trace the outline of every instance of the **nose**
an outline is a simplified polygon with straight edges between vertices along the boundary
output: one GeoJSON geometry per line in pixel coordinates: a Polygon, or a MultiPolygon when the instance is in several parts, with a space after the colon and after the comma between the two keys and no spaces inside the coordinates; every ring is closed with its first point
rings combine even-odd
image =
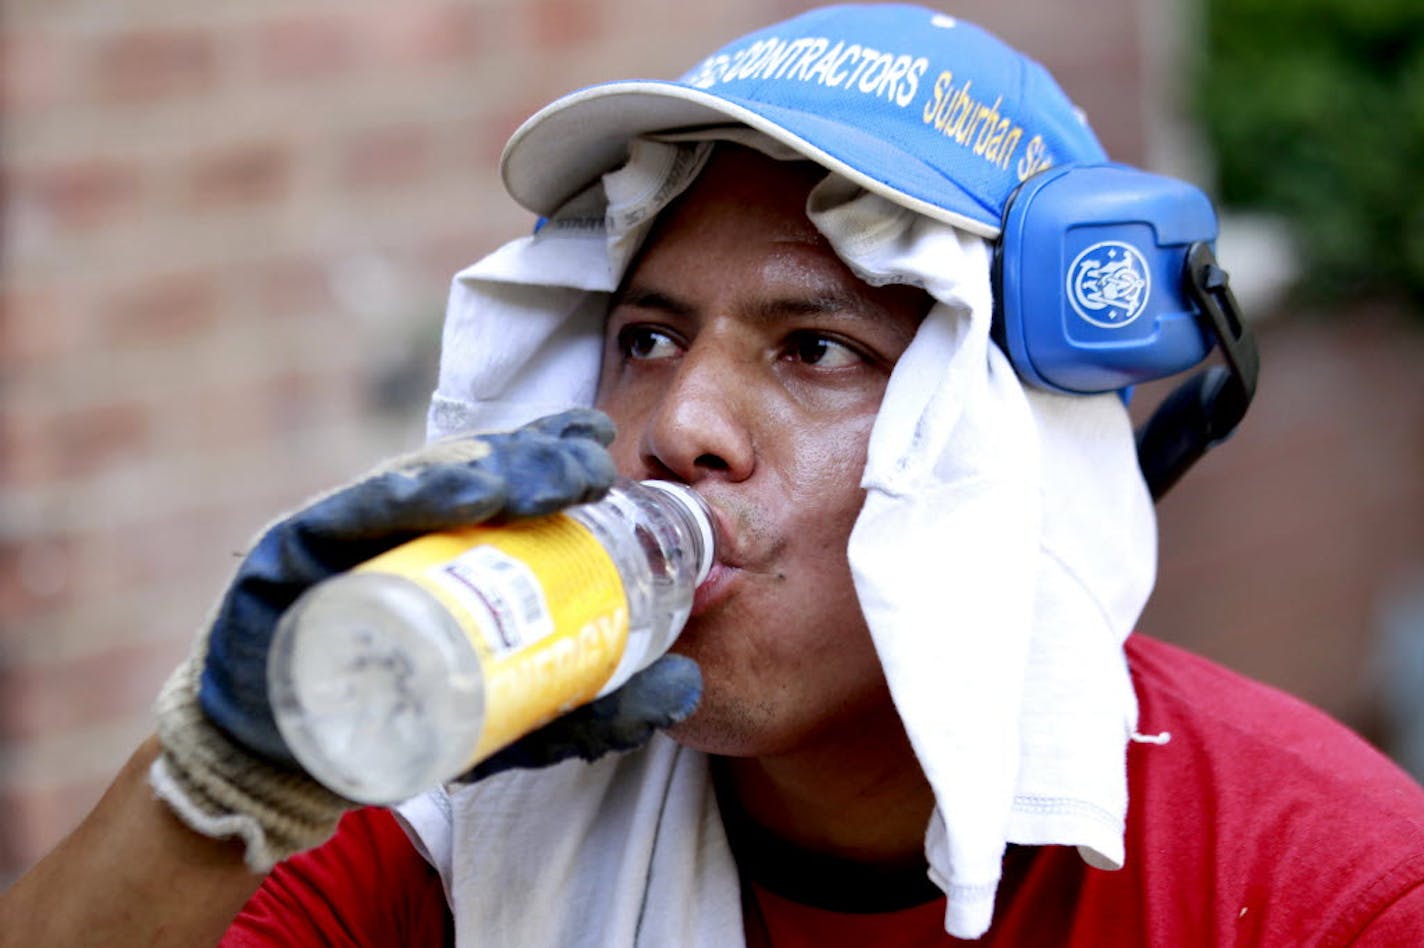
{"type": "Polygon", "coordinates": [[[640,445],[641,461],[656,475],[692,484],[711,476],[736,482],[750,478],[756,463],[748,399],[753,398],[750,380],[740,378],[734,361],[700,338],[684,355],[669,387],[663,391],[652,411],[640,445]]]}

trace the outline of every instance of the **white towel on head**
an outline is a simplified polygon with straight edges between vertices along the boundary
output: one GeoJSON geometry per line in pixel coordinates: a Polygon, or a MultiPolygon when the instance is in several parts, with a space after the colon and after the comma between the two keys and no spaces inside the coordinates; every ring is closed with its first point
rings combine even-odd
{"type": "MultiPolygon", "coordinates": [[[[947,932],[975,938],[988,928],[1006,843],[1075,845],[1094,866],[1120,866],[1126,801],[1125,756],[1137,709],[1121,646],[1147,597],[1156,568],[1153,509],[1138,473],[1127,416],[1117,397],[1067,398],[1024,389],[990,336],[989,248],[981,239],[935,223],[831,175],[812,192],[807,212],[850,267],[871,283],[907,282],[924,287],[938,301],[895,368],[869,444],[865,502],[849,546],[856,588],[899,713],[937,799],[925,846],[933,878],[948,894],[947,932]]],[[[591,930],[603,919],[634,944],[700,931],[707,942],[734,937],[736,873],[715,824],[714,797],[682,798],[706,771],[700,754],[648,752],[660,765],[622,760],[492,780],[401,810],[431,852],[468,833],[480,837],[480,856],[494,867],[486,878],[458,858],[442,868],[458,917],[498,911],[504,935],[530,945],[558,930],[555,888],[573,892],[591,930]],[[501,861],[522,865],[570,832],[606,841],[543,864],[519,893],[494,884],[501,861]],[[660,820],[642,823],[608,801],[630,772],[667,790],[660,820]],[[697,899],[676,899],[655,880],[625,892],[594,881],[602,866],[617,866],[624,884],[641,870],[697,883],[697,899]],[[571,788],[558,815],[520,810],[519,799],[540,779],[571,788]],[[502,821],[496,832],[480,831],[493,815],[502,821]]],[[[628,165],[576,200],[532,237],[508,245],[456,277],[438,387],[431,409],[430,434],[510,425],[593,398],[603,308],[655,215],[692,180],[706,158],[707,144],[639,142],[628,165]]],[[[743,132],[709,134],[757,144],[743,132]]]]}
{"type": "Polygon", "coordinates": [[[1155,571],[1155,529],[1150,501],[1137,471],[1131,429],[1116,395],[1072,399],[1024,389],[1004,354],[990,342],[989,249],[982,240],[921,217],[834,177],[811,194],[810,217],[860,276],[873,283],[908,282],[925,287],[938,301],[895,369],[871,438],[863,481],[868,494],[848,547],[856,587],[897,707],[938,803],[926,844],[933,878],[948,894],[947,930],[962,937],[976,937],[989,927],[1005,843],[1076,845],[1097,867],[1121,867],[1126,799],[1125,747],[1136,718],[1135,700],[1121,647],[1148,594],[1155,571]]]}
{"type": "Polygon", "coordinates": [[[577,196],[529,236],[514,240],[457,274],[452,285],[443,332],[439,377],[427,420],[427,437],[432,440],[460,432],[514,427],[547,414],[592,403],[595,393],[607,300],[659,212],[695,179],[710,153],[710,142],[680,147],[641,141],[633,143],[628,164],[577,196]]]}

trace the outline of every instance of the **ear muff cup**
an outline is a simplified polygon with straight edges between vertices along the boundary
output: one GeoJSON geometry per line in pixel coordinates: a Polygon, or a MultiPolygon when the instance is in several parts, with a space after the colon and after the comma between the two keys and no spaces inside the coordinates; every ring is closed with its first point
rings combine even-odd
{"type": "Polygon", "coordinates": [[[1092,394],[1119,390],[1184,371],[1206,360],[1216,342],[1182,278],[1191,245],[1215,241],[1218,229],[1215,212],[1204,192],[1185,182],[1117,164],[1053,167],[1025,181],[1008,202],[995,255],[995,338],[1026,383],[1069,394],[1092,394]]]}

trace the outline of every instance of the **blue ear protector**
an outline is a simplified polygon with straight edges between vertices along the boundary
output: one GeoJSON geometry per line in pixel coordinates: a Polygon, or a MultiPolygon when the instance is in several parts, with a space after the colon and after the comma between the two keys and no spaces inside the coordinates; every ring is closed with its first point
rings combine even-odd
{"type": "Polygon", "coordinates": [[[1027,384],[1072,395],[1103,393],[1174,375],[1200,364],[1219,346],[1224,364],[1210,366],[1175,389],[1137,434],[1139,461],[1154,498],[1160,498],[1198,458],[1229,435],[1240,422],[1254,394],[1258,369],[1257,349],[1211,248],[1218,228],[1211,202],[1200,190],[1184,182],[1117,164],[1055,167],[1026,180],[1008,201],[995,257],[995,338],[1027,384]]]}

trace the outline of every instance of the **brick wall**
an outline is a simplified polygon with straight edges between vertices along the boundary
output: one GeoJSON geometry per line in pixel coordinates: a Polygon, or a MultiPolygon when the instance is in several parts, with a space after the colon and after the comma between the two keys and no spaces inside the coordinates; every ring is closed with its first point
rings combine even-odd
{"type": "MultiPolygon", "coordinates": [[[[255,529],[276,511],[418,439],[440,311],[450,273],[529,224],[497,188],[493,161],[516,122],[559,92],[631,71],[672,76],[716,44],[806,4],[744,0],[691,4],[597,0],[252,0],[239,4],[191,4],[138,0],[122,5],[11,0],[0,17],[0,101],[5,195],[0,356],[0,879],[26,867],[79,817],[149,726],[148,706],[255,529]]],[[[954,11],[994,27],[1056,68],[1118,156],[1140,161],[1144,148],[1139,29],[1132,0],[1001,4],[975,0],[954,11]]]]}

